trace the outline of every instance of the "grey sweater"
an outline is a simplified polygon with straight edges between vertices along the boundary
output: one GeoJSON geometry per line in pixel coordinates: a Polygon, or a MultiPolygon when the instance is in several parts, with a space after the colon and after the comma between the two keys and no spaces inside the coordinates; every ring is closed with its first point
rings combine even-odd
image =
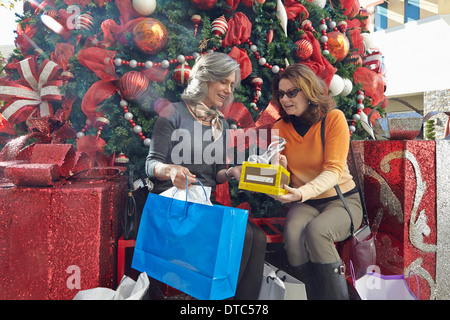
{"type": "Polygon", "coordinates": [[[154,176],[154,168],[158,163],[173,164],[178,164],[184,166],[200,180],[204,186],[210,186],[214,192],[216,184],[216,175],[218,171],[226,168],[226,144],[225,133],[229,126],[225,119],[220,119],[223,124],[223,132],[221,137],[217,140],[213,142],[211,138],[211,127],[202,124],[195,119],[188,109],[184,102],[177,102],[167,106],[164,112],[167,116],[160,116],[155,123],[153,130],[151,143],[146,161],[146,174],[153,181],[154,185],[153,193],[160,193],[168,189],[173,186],[171,180],[161,181],[154,176]]]}

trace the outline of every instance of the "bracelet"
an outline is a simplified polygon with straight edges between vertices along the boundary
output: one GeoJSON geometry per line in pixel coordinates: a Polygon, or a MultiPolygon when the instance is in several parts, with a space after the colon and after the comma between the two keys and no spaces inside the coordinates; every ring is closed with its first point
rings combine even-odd
{"type": "Polygon", "coordinates": [[[229,180],[235,179],[234,178],[234,176],[230,176],[228,173],[228,171],[232,168],[230,168],[225,171],[225,175],[228,179],[229,180]]]}

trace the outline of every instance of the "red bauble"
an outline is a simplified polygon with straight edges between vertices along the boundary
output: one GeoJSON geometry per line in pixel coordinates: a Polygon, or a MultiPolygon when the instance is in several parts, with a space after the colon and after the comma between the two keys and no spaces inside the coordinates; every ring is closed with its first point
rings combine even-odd
{"type": "Polygon", "coordinates": [[[305,39],[302,39],[296,42],[297,47],[296,54],[297,57],[302,60],[306,60],[310,58],[313,52],[313,47],[311,42],[305,39]]]}
{"type": "Polygon", "coordinates": [[[136,100],[140,98],[144,94],[147,89],[149,85],[149,80],[143,73],[136,71],[131,71],[126,73],[120,78],[119,83],[119,89],[123,97],[127,100],[136,100]]]}
{"type": "Polygon", "coordinates": [[[134,41],[137,47],[143,52],[150,55],[154,55],[158,53],[163,50],[166,46],[168,41],[168,33],[164,25],[159,21],[155,19],[151,18],[146,18],[141,21],[135,25],[132,32],[134,37],[134,41]]]}
{"type": "Polygon", "coordinates": [[[225,34],[228,30],[228,24],[224,16],[222,16],[220,17],[215,19],[211,25],[212,29],[212,33],[219,37],[225,34]]]}
{"type": "Polygon", "coordinates": [[[84,13],[77,17],[75,21],[75,28],[81,30],[92,30],[94,22],[94,19],[91,13],[84,13]]]}
{"type": "Polygon", "coordinates": [[[331,55],[336,58],[337,61],[342,61],[348,54],[350,47],[349,41],[347,37],[342,33],[338,31],[332,31],[327,34],[328,40],[328,49],[331,55]]]}
{"type": "Polygon", "coordinates": [[[115,159],[115,161],[114,159],[115,164],[121,165],[125,165],[129,163],[129,159],[125,154],[121,152],[115,159]]]}
{"type": "Polygon", "coordinates": [[[274,34],[273,29],[271,29],[267,31],[266,36],[266,40],[267,44],[270,44],[273,40],[273,38],[274,34]]]}
{"type": "Polygon", "coordinates": [[[301,24],[301,28],[306,31],[310,31],[312,28],[312,22],[309,20],[304,20],[301,24]]]}
{"type": "Polygon", "coordinates": [[[187,83],[191,70],[190,66],[187,63],[183,63],[176,67],[174,71],[174,75],[173,78],[177,84],[184,86],[187,83]]]}
{"type": "Polygon", "coordinates": [[[256,77],[251,80],[251,84],[256,88],[261,88],[261,87],[263,83],[263,79],[259,77],[256,77]]]}
{"type": "Polygon", "coordinates": [[[192,3],[198,8],[202,10],[209,10],[213,8],[216,5],[217,1],[218,0],[191,0],[192,3]]]}
{"type": "Polygon", "coordinates": [[[353,64],[358,67],[361,67],[363,63],[363,61],[360,55],[358,54],[352,54],[350,57],[350,59],[353,61],[349,61],[353,64]]]}

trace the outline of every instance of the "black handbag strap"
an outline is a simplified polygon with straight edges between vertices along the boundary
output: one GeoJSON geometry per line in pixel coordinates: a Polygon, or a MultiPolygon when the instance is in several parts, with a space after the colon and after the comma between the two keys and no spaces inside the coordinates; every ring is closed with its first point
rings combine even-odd
{"type": "MultiPolygon", "coordinates": [[[[354,153],[351,141],[351,139],[349,143],[352,159],[353,165],[356,172],[356,176],[358,192],[360,197],[361,204],[363,212],[363,219],[367,226],[369,223],[366,206],[365,205],[364,197],[361,184],[359,177],[358,170],[356,164],[354,153]]],[[[334,187],[344,206],[350,217],[351,225],[350,232],[353,237],[354,234],[354,226],[352,216],[349,208],[347,204],[340,188],[337,183],[334,187]]],[[[325,149],[325,131],[326,115],[322,118],[321,127],[321,138],[323,149],[325,149]]]]}

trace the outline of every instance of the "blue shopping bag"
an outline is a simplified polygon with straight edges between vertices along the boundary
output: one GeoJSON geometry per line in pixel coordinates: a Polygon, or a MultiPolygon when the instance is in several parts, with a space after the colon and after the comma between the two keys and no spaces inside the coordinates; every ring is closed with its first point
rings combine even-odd
{"type": "Polygon", "coordinates": [[[149,276],[196,298],[202,300],[218,300],[233,297],[235,293],[247,223],[248,210],[218,205],[208,205],[185,201],[150,193],[145,204],[138,232],[132,263],[132,268],[142,272],[146,272],[149,276]]]}

